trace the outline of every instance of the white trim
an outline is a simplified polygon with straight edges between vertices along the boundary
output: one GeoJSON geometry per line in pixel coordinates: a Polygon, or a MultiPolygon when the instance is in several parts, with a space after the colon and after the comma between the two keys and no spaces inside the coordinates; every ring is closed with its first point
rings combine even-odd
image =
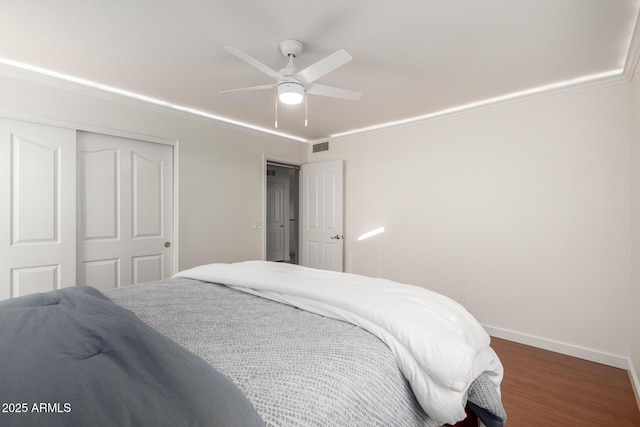
{"type": "Polygon", "coordinates": [[[267,243],[266,230],[266,220],[267,215],[266,208],[267,186],[267,175],[266,177],[268,156],[263,153],[262,170],[262,186],[261,209],[261,218],[260,220],[262,225],[261,234],[261,247],[261,260],[266,261],[266,247],[267,243]]]}
{"type": "Polygon", "coordinates": [[[178,140],[162,137],[123,130],[99,126],[91,124],[82,123],[56,119],[54,120],[42,118],[37,116],[12,114],[0,111],[0,118],[20,121],[68,129],[76,131],[100,134],[124,138],[137,140],[159,144],[175,146],[178,140]]]}
{"type": "Polygon", "coordinates": [[[627,370],[629,369],[629,360],[624,357],[602,352],[595,350],[543,338],[505,329],[495,327],[487,325],[483,325],[486,331],[492,336],[547,350],[614,367],[627,370]]]}
{"type": "Polygon", "coordinates": [[[628,81],[631,82],[634,76],[635,71],[638,61],[640,57],[640,11],[639,14],[636,18],[634,29],[632,35],[628,49],[627,54],[625,61],[624,68],[624,74],[628,81]]]}
{"type": "Polygon", "coordinates": [[[174,220],[173,229],[173,240],[172,244],[174,248],[173,256],[174,256],[173,264],[174,274],[180,271],[179,258],[179,227],[179,176],[179,151],[180,141],[176,140],[173,146],[173,174],[174,172],[173,183],[174,186],[173,191],[173,206],[174,210],[173,215],[174,220]]]}
{"type": "MultiPolygon", "coordinates": [[[[261,213],[261,217],[262,231],[261,229],[262,249],[261,260],[266,260],[266,231],[267,216],[266,209],[267,187],[267,162],[271,161],[281,163],[288,164],[294,166],[301,166],[307,162],[297,160],[293,160],[278,156],[273,156],[267,153],[263,153],[262,170],[262,190],[261,213]]],[[[298,219],[296,226],[300,226],[298,219]]],[[[298,262],[299,260],[299,248],[298,250],[298,262]]]]}
{"type": "Polygon", "coordinates": [[[628,372],[629,376],[635,396],[637,405],[640,410],[640,379],[636,370],[631,360],[628,360],[628,372]]]}

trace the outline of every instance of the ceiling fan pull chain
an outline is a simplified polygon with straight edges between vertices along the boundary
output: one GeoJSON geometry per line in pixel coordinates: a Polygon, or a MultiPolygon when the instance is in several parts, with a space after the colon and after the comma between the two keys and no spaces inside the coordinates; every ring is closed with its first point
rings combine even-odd
{"type": "Polygon", "coordinates": [[[308,109],[307,107],[308,97],[305,90],[305,98],[304,96],[305,102],[305,127],[309,126],[308,125],[308,109]]]}
{"type": "Polygon", "coordinates": [[[275,101],[275,127],[277,130],[278,126],[278,97],[276,92],[275,101]]]}

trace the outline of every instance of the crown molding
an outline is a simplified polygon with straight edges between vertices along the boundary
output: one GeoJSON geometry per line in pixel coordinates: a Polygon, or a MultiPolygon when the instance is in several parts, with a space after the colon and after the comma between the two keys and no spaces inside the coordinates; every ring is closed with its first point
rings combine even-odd
{"type": "Polygon", "coordinates": [[[623,73],[628,82],[632,82],[634,75],[638,62],[640,58],[640,11],[639,14],[636,18],[634,28],[628,49],[623,71],[623,73]]]}
{"type": "Polygon", "coordinates": [[[131,92],[62,74],[5,59],[0,57],[0,75],[37,84],[123,104],[134,107],[171,115],[176,117],[198,121],[224,128],[263,137],[269,137],[290,142],[301,143],[308,143],[305,138],[256,126],[217,115],[193,108],[179,105],[151,97],[131,92]]]}
{"type": "Polygon", "coordinates": [[[366,133],[379,132],[395,128],[414,126],[437,120],[494,108],[505,105],[553,97],[564,94],[586,91],[615,85],[629,83],[630,79],[624,73],[623,68],[598,74],[521,91],[482,100],[429,113],[424,115],[347,131],[330,135],[329,139],[334,139],[366,133]]]}

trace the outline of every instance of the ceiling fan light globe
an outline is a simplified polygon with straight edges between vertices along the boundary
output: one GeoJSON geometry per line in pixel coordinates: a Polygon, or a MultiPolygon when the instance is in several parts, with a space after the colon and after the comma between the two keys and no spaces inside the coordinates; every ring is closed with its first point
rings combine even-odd
{"type": "Polygon", "coordinates": [[[303,99],[303,96],[299,94],[295,93],[283,93],[279,95],[279,97],[280,101],[285,104],[292,105],[296,105],[301,103],[303,99]]]}
{"type": "Polygon", "coordinates": [[[277,91],[279,100],[285,104],[291,105],[295,105],[299,104],[303,101],[304,97],[304,88],[301,84],[295,83],[283,83],[278,85],[277,91]]]}

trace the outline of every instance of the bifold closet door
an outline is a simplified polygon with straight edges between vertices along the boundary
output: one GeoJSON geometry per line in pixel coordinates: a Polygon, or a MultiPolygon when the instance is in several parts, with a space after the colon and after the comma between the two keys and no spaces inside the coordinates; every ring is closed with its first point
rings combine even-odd
{"type": "Polygon", "coordinates": [[[100,289],[106,289],[170,277],[173,273],[173,146],[79,131],[77,137],[78,143],[78,257],[77,272],[78,284],[87,284],[100,289]]]}
{"type": "Polygon", "coordinates": [[[44,292],[75,284],[76,278],[76,130],[0,118],[0,300],[36,292],[44,292]]]}

